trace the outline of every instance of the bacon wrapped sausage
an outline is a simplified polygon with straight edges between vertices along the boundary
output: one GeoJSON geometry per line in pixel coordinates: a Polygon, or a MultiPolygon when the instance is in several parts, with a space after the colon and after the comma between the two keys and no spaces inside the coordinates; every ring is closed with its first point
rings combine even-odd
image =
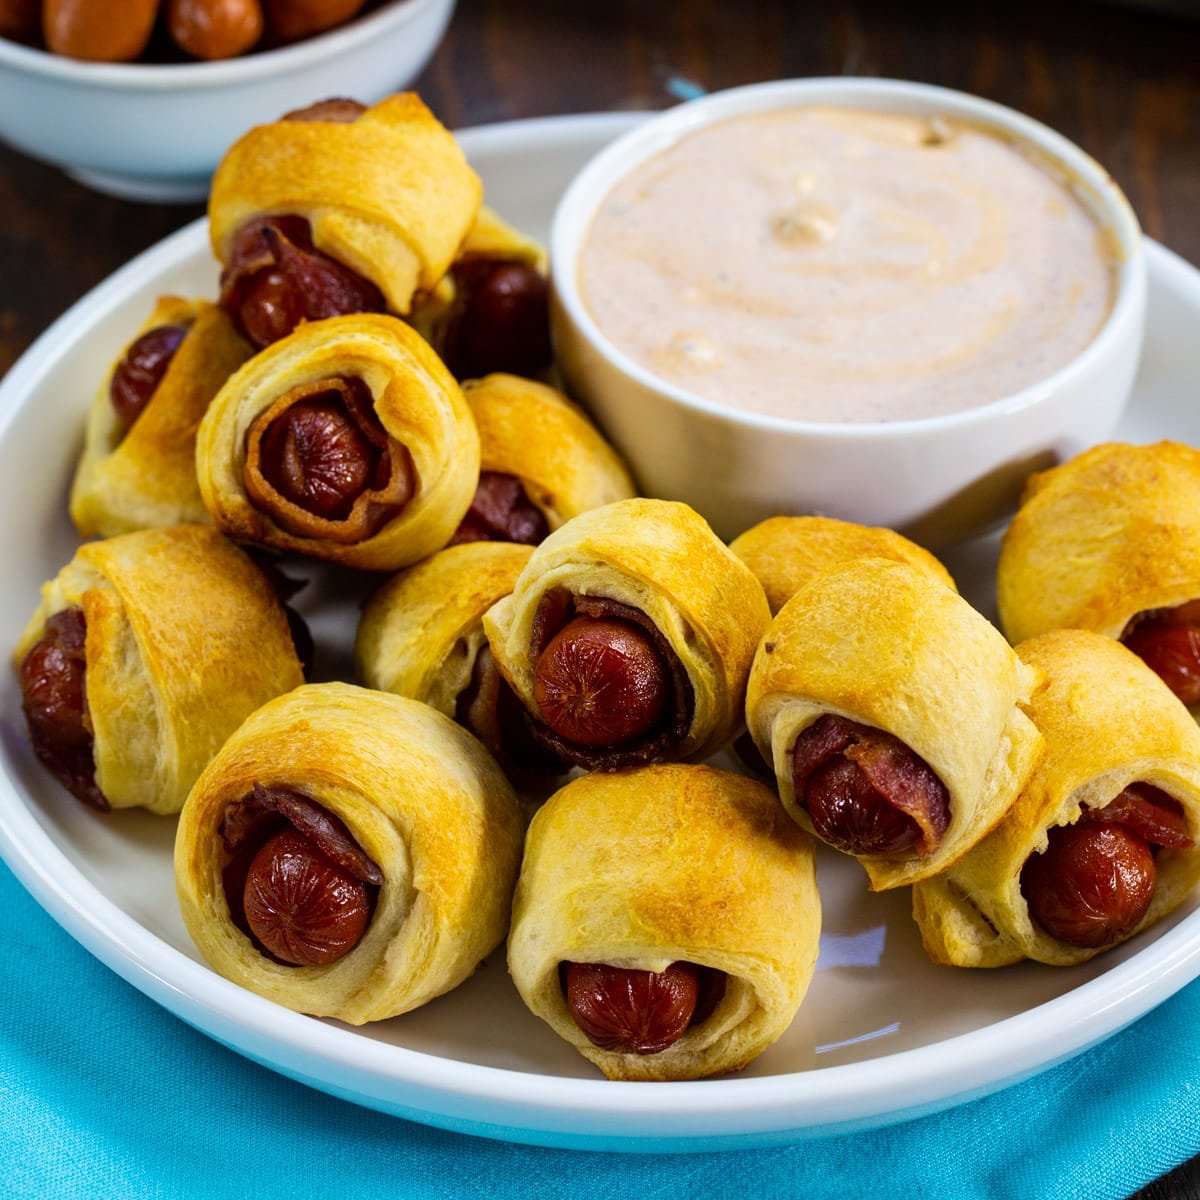
{"type": "Polygon", "coordinates": [[[39,759],[75,796],[99,810],[137,806],[159,813],[178,813],[193,782],[225,739],[257,706],[303,682],[285,612],[263,573],[244,554],[208,527],[183,526],[132,533],[81,546],[72,561],[43,589],[41,602],[15,650],[29,734],[39,759]]]}
{"type": "Polygon", "coordinates": [[[496,603],[482,619],[494,661],[525,708],[533,737],[563,761],[593,769],[612,769],[655,761],[698,760],[714,752],[739,730],[746,679],[755,644],[769,621],[769,609],[757,580],[687,505],[669,501],[628,499],[586,512],[563,525],[536,549],[509,596],[496,603]]]}
{"type": "Polygon", "coordinates": [[[552,364],[546,251],[539,243],[521,234],[484,204],[449,271],[432,291],[416,297],[410,320],[429,339],[457,379],[464,380],[495,373],[537,376],[552,364]]]}
{"type": "Polygon", "coordinates": [[[109,537],[134,530],[209,521],[195,476],[195,432],[211,400],[233,372],[248,359],[252,351],[219,309],[208,303],[169,296],[161,297],[135,339],[125,349],[91,404],[84,450],[75,475],[70,502],[71,516],[81,535],[109,537]]]}
{"type": "Polygon", "coordinates": [[[1046,756],[998,827],[946,871],[913,887],[913,910],[927,951],[935,961],[960,966],[1000,966],[1026,958],[1058,966],[1082,962],[1147,929],[1179,906],[1200,879],[1200,732],[1182,704],[1143,662],[1115,641],[1091,632],[1061,629],[1020,643],[1016,653],[1043,675],[1028,711],[1045,739],[1046,756]]]}
{"type": "Polygon", "coordinates": [[[176,882],[185,925],[204,957],[221,975],[288,1008],[359,1024],[407,1012],[462,983],[505,935],[525,826],[515,796],[496,764],[477,741],[445,716],[416,701],[338,683],[304,686],[256,711],[233,735],[198,780],[181,814],[175,853],[176,882]]]}
{"type": "Polygon", "coordinates": [[[576,405],[554,388],[512,375],[494,374],[464,384],[464,392],[481,438],[481,474],[472,505],[452,540],[456,543],[484,540],[509,541],[535,545],[566,521],[587,510],[636,495],[627,466],[576,405]]]}
{"type": "Polygon", "coordinates": [[[997,572],[997,593],[1002,627],[1014,643],[1057,628],[1087,629],[1119,639],[1144,660],[1188,707],[1200,704],[1200,451],[1176,442],[1140,446],[1112,443],[1094,447],[1069,462],[1030,478],[1019,510],[1004,537],[997,572]]]}
{"type": "Polygon", "coordinates": [[[818,574],[783,607],[760,642],[750,677],[746,708],[749,730],[763,758],[772,765],[783,804],[797,822],[862,863],[875,891],[907,884],[938,872],[983,837],[1009,807],[1041,754],[1041,737],[1024,712],[1037,672],[1021,663],[995,628],[950,589],[911,565],[865,558],[818,574]]]}
{"type": "Polygon", "coordinates": [[[229,149],[214,175],[208,206],[212,249],[223,266],[220,301],[240,331],[259,348],[287,335],[299,322],[358,312],[408,313],[418,290],[432,289],[448,270],[478,212],[482,188],[455,141],[414,93],[391,96],[369,108],[347,100],[326,101],[249,131],[229,149]]]}
{"type": "Polygon", "coordinates": [[[786,1030],[807,991],[817,956],[821,917],[811,840],[782,813],[770,790],[744,777],[704,766],[662,765],[578,778],[551,797],[532,822],[514,904],[508,956],[512,978],[529,1008],[610,1078],[648,1080],[693,1079],[736,1070],[755,1058],[786,1030]]]}
{"type": "Polygon", "coordinates": [[[358,314],[309,323],[254,357],[219,392],[202,423],[197,438],[197,474],[203,500],[219,528],[240,539],[366,569],[391,570],[412,563],[446,544],[468,508],[478,480],[478,435],[460,389],[425,341],[400,320],[381,314],[358,314]]]}

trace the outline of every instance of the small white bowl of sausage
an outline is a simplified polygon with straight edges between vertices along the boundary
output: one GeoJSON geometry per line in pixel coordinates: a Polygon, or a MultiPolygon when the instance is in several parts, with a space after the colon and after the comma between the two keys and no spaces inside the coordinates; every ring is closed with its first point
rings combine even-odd
{"type": "Polygon", "coordinates": [[[323,97],[349,94],[371,102],[404,86],[417,76],[433,53],[452,15],[455,0],[395,0],[368,7],[340,0],[135,0],[120,5],[104,0],[19,0],[0,6],[0,138],[32,157],[58,165],[89,187],[126,198],[159,201],[203,199],[211,173],[227,147],[251,125],[270,121],[323,97]],[[188,42],[190,56],[184,61],[95,61],[99,56],[136,56],[148,42],[180,57],[179,41],[188,42]],[[362,10],[359,16],[324,31],[322,10],[362,10]],[[196,57],[243,43],[259,30],[245,53],[215,61],[196,57]],[[30,28],[30,15],[45,22],[45,33],[30,28]],[[63,53],[49,51],[47,33],[63,53]],[[14,40],[22,32],[34,45],[14,40]],[[224,25],[216,18],[238,13],[224,25]]]}

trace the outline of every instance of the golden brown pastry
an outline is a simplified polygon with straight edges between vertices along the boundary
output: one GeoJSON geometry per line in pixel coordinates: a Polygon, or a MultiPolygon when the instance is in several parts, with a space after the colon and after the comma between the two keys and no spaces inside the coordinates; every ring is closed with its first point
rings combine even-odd
{"type": "Polygon", "coordinates": [[[955,590],[955,583],[946,568],[928,551],[890,529],[865,526],[832,518],[807,516],[773,516],[752,527],[730,543],[730,550],[745,562],[763,586],[773,615],[816,574],[831,567],[866,557],[882,558],[905,563],[925,571],[934,579],[955,590]]]}
{"type": "Polygon", "coordinates": [[[289,332],[299,322],[355,312],[384,311],[407,315],[416,292],[433,288],[448,270],[476,218],[482,189],[455,140],[414,93],[402,93],[366,108],[350,100],[325,101],[249,131],[227,151],[213,178],[209,204],[210,235],[214,252],[223,266],[221,303],[247,338],[261,348],[289,332]]]}
{"type": "Polygon", "coordinates": [[[207,526],[184,526],[131,533],[81,546],[70,563],[42,588],[42,600],[14,652],[30,734],[37,756],[75,796],[99,809],[141,806],[163,815],[178,812],[193,782],[224,741],[250,712],[271,698],[303,682],[285,613],[263,573],[239,550],[207,526]]]}
{"type": "Polygon", "coordinates": [[[496,764],[476,740],[436,710],[412,700],[339,683],[302,686],[258,710],[233,735],[197,782],[181,814],[175,853],[176,883],[185,924],[204,957],[220,975],[291,1009],[359,1024],[407,1012],[462,983],[506,933],[524,825],[515,796],[496,764]]]}
{"type": "Polygon", "coordinates": [[[233,372],[250,356],[251,349],[219,309],[206,302],[161,296],[137,336],[123,352],[93,400],[88,419],[85,446],[72,487],[69,511],[81,536],[111,536],[140,529],[209,521],[195,477],[195,432],[211,400],[233,372]]]}
{"type": "Polygon", "coordinates": [[[552,363],[546,254],[544,248],[509,225],[486,206],[482,207],[453,265],[432,291],[417,297],[411,317],[412,323],[432,343],[457,379],[470,379],[500,371],[525,376],[539,375],[552,363]]]}
{"type": "Polygon", "coordinates": [[[1182,704],[1138,658],[1111,639],[1086,631],[1058,630],[1019,644],[1017,654],[1044,675],[1028,710],[1046,740],[1046,755],[999,826],[944,873],[915,885],[912,908],[928,953],[937,962],[963,966],[1001,966],[1025,957],[1058,966],[1079,963],[1143,931],[1178,907],[1200,879],[1200,853],[1194,846],[1200,827],[1200,732],[1182,704]]]}
{"type": "Polygon", "coordinates": [[[391,578],[371,596],[364,608],[355,640],[358,677],[366,686],[427,703],[471,730],[508,771],[557,771],[562,766],[531,739],[521,706],[496,668],[482,628],[482,615],[497,601],[509,594],[532,553],[531,547],[505,542],[475,542],[447,548],[391,578]]]}
{"type": "Polygon", "coordinates": [[[818,574],[787,603],[766,631],[755,657],[747,694],[747,724],[761,755],[773,766],[783,805],[797,822],[861,862],[875,891],[910,883],[943,870],[987,833],[1009,807],[1042,752],[1041,737],[1023,710],[1036,680],[1036,671],[1022,664],[996,629],[949,588],[909,564],[865,558],[818,574]]]}
{"type": "Polygon", "coordinates": [[[514,982],[529,1008],[612,1079],[650,1080],[692,1079],[738,1070],[784,1033],[808,989],[817,956],[821,917],[811,840],[784,815],[770,789],[744,777],[705,766],[661,765],[577,778],[554,795],[532,820],[514,906],[507,959],[514,982]]]}
{"type": "Polygon", "coordinates": [[[391,570],[418,561],[446,544],[469,506],[478,478],[479,438],[462,392],[425,341],[401,320],[383,314],[355,314],[307,324],[255,356],[225,384],[209,408],[197,437],[197,476],[204,501],[218,527],[239,539],[371,570],[391,570]]]}
{"type": "Polygon", "coordinates": [[[548,257],[546,249],[536,240],[519,231],[488,206],[483,203],[459,251],[456,262],[478,259],[500,260],[520,263],[534,268],[544,275],[548,269],[548,257]]]}
{"type": "MultiPolygon", "coordinates": [[[[817,516],[776,516],[758,523],[730,543],[730,548],[750,569],[763,585],[773,617],[803,585],[823,570],[870,556],[906,563],[928,573],[931,578],[955,590],[956,584],[941,563],[924,549],[890,529],[865,526],[841,520],[817,516]]],[[[761,778],[774,780],[774,771],[759,753],[749,732],[739,737],[731,748],[744,765],[761,778]]]]}
{"type": "Polygon", "coordinates": [[[1096,446],[1063,465],[1029,478],[1020,508],[1004,537],[996,575],[1001,626],[1014,643],[1056,628],[1082,628],[1120,639],[1153,668],[1186,705],[1200,705],[1200,450],[1167,441],[1141,446],[1113,443],[1096,446]]]}
{"type": "Polygon", "coordinates": [[[567,522],[536,549],[509,596],[496,603],[484,617],[484,629],[497,666],[530,715],[533,737],[564,761],[592,769],[613,769],[652,761],[699,760],[714,752],[740,729],[746,679],[754,649],[770,618],[767,603],[758,581],[687,504],[631,498],[588,511],[567,522]]]}
{"type": "Polygon", "coordinates": [[[513,375],[493,374],[464,384],[464,393],[479,431],[481,444],[481,475],[471,507],[456,533],[453,541],[502,540],[535,545],[568,520],[588,510],[637,494],[625,463],[575,404],[555,388],[513,375]]]}

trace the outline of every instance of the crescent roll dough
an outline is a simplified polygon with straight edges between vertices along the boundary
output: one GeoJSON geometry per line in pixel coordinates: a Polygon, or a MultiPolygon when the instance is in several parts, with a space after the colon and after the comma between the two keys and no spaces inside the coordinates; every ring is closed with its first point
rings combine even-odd
{"type": "Polygon", "coordinates": [[[736,1070],[750,1062],[786,1030],[808,989],[817,956],[821,917],[811,840],[783,814],[769,788],[741,776],[703,766],[659,765],[611,774],[595,773],[576,779],[557,792],[532,820],[515,900],[508,952],[510,973],[528,1008],[612,1079],[649,1080],[692,1079],[736,1070]],[[659,972],[680,961],[724,975],[724,991],[709,1015],[696,1020],[666,1050],[644,1054],[602,1049],[591,1041],[576,1022],[564,994],[559,968],[566,963],[601,963],[620,968],[659,972]]]}
{"type": "Polygon", "coordinates": [[[523,263],[535,268],[544,274],[548,268],[548,257],[545,248],[537,241],[519,231],[485,204],[481,208],[459,251],[458,259],[477,258],[500,259],[523,263]]]}
{"type": "Polygon", "coordinates": [[[414,93],[401,93],[382,100],[353,121],[283,120],[252,128],[227,151],[214,176],[209,199],[210,236],[217,259],[228,264],[235,234],[244,223],[258,216],[293,215],[309,220],[315,247],[378,286],[393,313],[408,313],[416,290],[430,290],[447,271],[477,214],[483,188],[455,140],[414,93]]]}
{"type": "MultiPolygon", "coordinates": [[[[1183,706],[1149,668],[1116,641],[1087,631],[1051,631],[1017,646],[1019,657],[1042,672],[1045,681],[1034,693],[1029,713],[1045,738],[1046,756],[1000,824],[945,873],[917,884],[913,890],[913,911],[927,951],[935,961],[960,966],[996,967],[1027,958],[1058,966],[1082,962],[1110,947],[1084,948],[1057,940],[1034,923],[1021,888],[1021,870],[1029,856],[1046,850],[1050,828],[1076,824],[1084,807],[1102,808],[1131,784],[1140,783],[1159,788],[1181,805],[1192,840],[1200,838],[1200,732],[1183,706]]],[[[1144,930],[1178,907],[1200,878],[1200,850],[1163,847],[1155,856],[1157,879],[1148,912],[1126,938],[1144,930]]]]}
{"type": "Polygon", "coordinates": [[[1022,709],[1036,681],[1036,671],[1022,664],[995,628],[952,590],[911,565],[867,558],[821,572],[784,605],[763,638],[753,663],[747,695],[747,724],[761,755],[773,766],[784,807],[805,829],[814,830],[813,820],[794,794],[793,761],[798,736],[828,713],[890,734],[927,764],[948,794],[949,822],[935,847],[922,855],[911,849],[888,854],[856,855],[868,874],[872,891],[896,887],[935,874],[963,854],[1001,818],[1041,754],[1041,737],[1022,709]]]}
{"type": "MultiPolygon", "coordinates": [[[[687,709],[677,736],[657,752],[675,759],[701,759],[717,750],[739,730],[746,679],[755,646],[771,617],[759,582],[713,533],[702,517],[684,503],[630,498],[585,512],[562,526],[537,547],[509,596],[495,604],[484,617],[484,629],[497,665],[537,724],[545,721],[534,692],[538,664],[534,638],[545,619],[543,600],[552,608],[570,596],[572,605],[613,602],[647,619],[669,655],[678,663],[687,697],[672,696],[687,709]]],[[[613,758],[605,747],[597,751],[604,766],[630,765],[648,759],[636,757],[643,741],[616,748],[613,758]]]]}
{"type": "Polygon", "coordinates": [[[425,702],[451,718],[455,717],[458,698],[470,683],[479,654],[486,646],[481,617],[498,600],[509,594],[533,551],[530,547],[504,542],[475,542],[447,548],[390,579],[371,596],[364,608],[355,640],[358,677],[369,687],[425,702]]]}
{"type": "Polygon", "coordinates": [[[636,490],[625,463],[575,404],[555,388],[510,374],[497,373],[464,384],[464,392],[481,437],[481,469],[516,476],[532,504],[542,512],[551,531],[584,511],[635,496],[636,490]]]}
{"type": "Polygon", "coordinates": [[[383,314],[354,314],[305,324],[256,355],[226,383],[212,403],[198,432],[196,465],[201,494],[218,527],[240,539],[371,570],[394,570],[426,556],[446,544],[470,504],[479,474],[479,438],[461,391],[426,342],[402,321],[383,314]],[[370,518],[379,494],[382,518],[354,533],[345,518],[313,518],[271,487],[269,505],[252,499],[247,489],[255,478],[254,433],[263,423],[285,417],[291,405],[309,402],[327,384],[365,388],[380,438],[386,436],[393,465],[406,453],[415,476],[415,489],[408,499],[388,507],[385,492],[372,492],[370,479],[358,495],[355,512],[370,518]]]}
{"type": "Polygon", "coordinates": [[[730,550],[745,562],[763,586],[773,615],[816,574],[833,566],[867,557],[891,559],[923,570],[940,583],[957,590],[951,575],[931,553],[894,531],[820,516],[776,516],[763,521],[743,533],[730,544],[730,550]]]}
{"type": "Polygon", "coordinates": [[[211,400],[233,372],[250,356],[251,347],[237,334],[228,318],[211,303],[166,296],[160,298],[137,336],[166,325],[188,325],[188,329],[148,403],[132,425],[124,433],[110,397],[111,370],[93,400],[88,419],[84,451],[75,475],[70,501],[70,515],[81,535],[109,537],[134,530],[209,521],[196,481],[195,462],[195,432],[211,400]]]}
{"type": "Polygon", "coordinates": [[[232,736],[196,784],[181,815],[175,851],[176,882],[184,922],[204,957],[219,973],[246,988],[294,1010],[359,1024],[407,1012],[462,983],[505,935],[524,826],[514,794],[495,763],[476,740],[433,708],[404,698],[337,683],[303,686],[256,711],[232,736]],[[233,917],[222,874],[229,858],[222,831],[228,809],[251,796],[256,786],[297,791],[342,824],[355,844],[377,867],[382,877],[369,922],[359,941],[339,959],[317,965],[293,965],[268,957],[233,917]]]}
{"type": "Polygon", "coordinates": [[[1055,628],[1081,628],[1118,637],[1135,614],[1152,609],[1169,608],[1200,598],[1200,450],[1166,441],[1151,445],[1102,444],[1059,466],[1030,477],[1018,512],[1005,535],[997,570],[997,592],[1001,625],[1014,643],[1055,628]]]}
{"type": "Polygon", "coordinates": [[[249,713],[273,697],[301,684],[302,676],[284,612],[261,571],[243,553],[209,527],[183,526],[132,533],[81,546],[72,560],[43,590],[40,604],[15,650],[18,667],[42,636],[49,618],[68,609],[80,609],[86,622],[86,697],[92,733],[96,784],[110,808],[141,806],[162,814],[178,813],[192,784],[220,746],[249,713]]]}

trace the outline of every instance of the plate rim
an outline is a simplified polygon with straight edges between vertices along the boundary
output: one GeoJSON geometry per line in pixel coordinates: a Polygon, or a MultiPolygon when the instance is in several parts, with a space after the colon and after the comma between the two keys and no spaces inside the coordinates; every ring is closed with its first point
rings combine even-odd
{"type": "MultiPolygon", "coordinates": [[[[118,907],[76,869],[24,797],[20,783],[0,760],[0,856],[46,913],[89,953],[172,1014],[261,1065],[353,1102],[445,1128],[535,1144],[633,1150],[696,1150],[770,1144],[889,1124],[996,1091],[1084,1051],[1149,1011],[1200,974],[1200,911],[1193,913],[1128,959],[1059,996],[966,1033],[867,1060],[768,1076],[673,1083],[667,1092],[651,1084],[554,1075],[475,1063],[360,1037],[353,1029],[294,1013],[237,986],[168,943],[118,907]]],[[[139,254],[79,299],[47,328],[0,381],[0,440],[22,410],[22,397],[61,352],[60,341],[114,307],[113,300],[143,277],[176,265],[208,243],[203,216],[139,254]]],[[[583,142],[592,150],[651,114],[591,113],[508,121],[457,132],[469,156],[583,142]]],[[[1200,302],[1200,271],[1147,237],[1147,260],[1152,283],[1200,302]]]]}

